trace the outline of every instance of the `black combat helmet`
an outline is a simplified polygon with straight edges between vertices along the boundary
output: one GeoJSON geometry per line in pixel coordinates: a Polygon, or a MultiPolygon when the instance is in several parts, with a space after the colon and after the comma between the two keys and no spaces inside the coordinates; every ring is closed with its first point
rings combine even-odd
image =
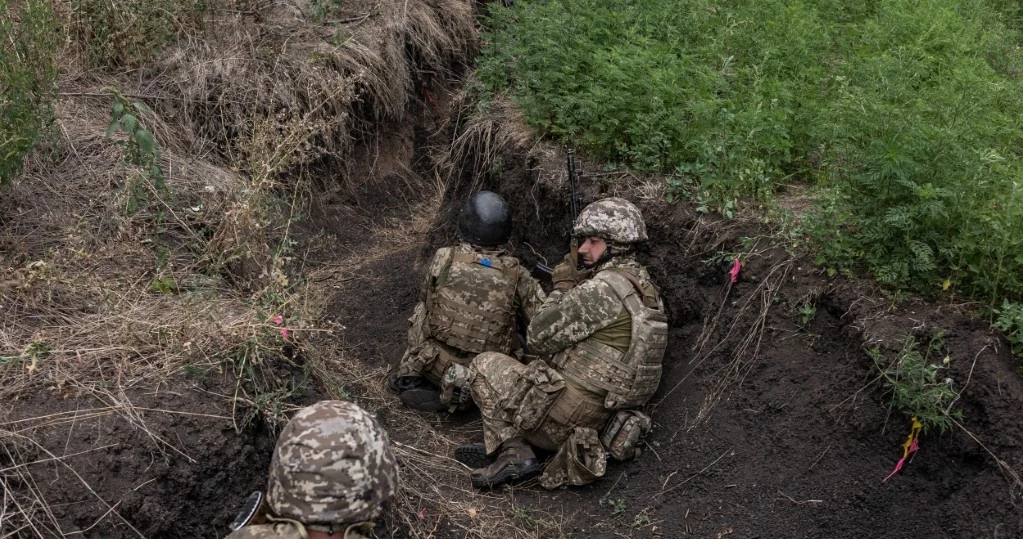
{"type": "Polygon", "coordinates": [[[509,209],[505,200],[498,194],[488,191],[482,191],[475,194],[467,200],[461,211],[458,222],[458,232],[463,240],[472,244],[487,247],[494,247],[507,242],[511,232],[511,221],[509,209]]]}

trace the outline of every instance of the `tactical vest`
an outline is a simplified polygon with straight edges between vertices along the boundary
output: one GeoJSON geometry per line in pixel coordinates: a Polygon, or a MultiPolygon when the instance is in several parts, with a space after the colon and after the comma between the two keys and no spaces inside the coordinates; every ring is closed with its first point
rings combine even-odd
{"type": "Polygon", "coordinates": [[[453,252],[449,265],[442,271],[440,287],[433,294],[431,303],[428,307],[426,326],[431,337],[450,346],[469,353],[476,354],[487,351],[510,353],[515,342],[515,322],[514,301],[521,267],[514,263],[510,265],[495,257],[490,257],[477,253],[453,252]]]}
{"type": "Polygon", "coordinates": [[[588,391],[604,397],[604,408],[615,410],[639,406],[647,402],[656,390],[660,380],[667,339],[667,321],[661,304],[656,294],[648,295],[644,293],[636,276],[624,269],[611,269],[598,272],[594,277],[609,284],[630,315],[632,334],[628,349],[624,352],[590,337],[557,354],[554,359],[554,363],[566,378],[588,391]]]}

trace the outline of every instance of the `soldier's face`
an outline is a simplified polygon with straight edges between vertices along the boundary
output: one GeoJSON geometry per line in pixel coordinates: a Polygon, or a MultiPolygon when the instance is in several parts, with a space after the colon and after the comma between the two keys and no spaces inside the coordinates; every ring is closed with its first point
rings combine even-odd
{"type": "Polygon", "coordinates": [[[596,236],[586,236],[578,248],[578,252],[584,264],[589,265],[596,263],[607,249],[607,244],[603,238],[596,236]]]}

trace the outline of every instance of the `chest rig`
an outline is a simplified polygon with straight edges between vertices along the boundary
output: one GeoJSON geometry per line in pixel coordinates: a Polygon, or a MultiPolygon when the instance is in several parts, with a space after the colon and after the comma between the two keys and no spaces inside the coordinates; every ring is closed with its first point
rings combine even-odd
{"type": "Polygon", "coordinates": [[[503,257],[489,256],[474,252],[455,252],[451,256],[450,262],[440,275],[438,288],[434,292],[428,310],[426,327],[433,338],[459,350],[474,354],[489,351],[509,353],[515,342],[515,294],[521,267],[503,257]]]}
{"type": "Polygon", "coordinates": [[[623,351],[602,342],[592,336],[557,354],[553,361],[564,376],[591,393],[604,397],[604,407],[610,411],[640,406],[648,401],[658,387],[662,371],[662,362],[666,347],[668,330],[662,304],[653,285],[643,281],[631,271],[623,268],[613,268],[596,273],[593,278],[608,283],[631,317],[631,338],[627,350],[623,351]]]}

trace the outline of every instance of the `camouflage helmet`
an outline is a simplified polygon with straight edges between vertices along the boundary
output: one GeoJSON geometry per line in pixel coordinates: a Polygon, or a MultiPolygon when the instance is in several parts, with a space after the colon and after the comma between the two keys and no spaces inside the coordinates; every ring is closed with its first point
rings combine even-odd
{"type": "Polygon", "coordinates": [[[308,524],[353,524],[376,519],[397,491],[398,474],[388,435],[368,413],[353,403],[341,401],[321,401],[299,411],[284,428],[275,448],[270,469],[266,500],[274,515],[308,524]]]}
{"type": "Polygon", "coordinates": [[[508,206],[504,198],[492,191],[480,191],[466,201],[460,213],[458,221],[458,231],[462,239],[472,244],[488,247],[495,247],[508,241],[511,231],[511,218],[508,206]]]}
{"type": "Polygon", "coordinates": [[[641,212],[634,204],[622,198],[615,197],[598,200],[586,206],[577,217],[572,232],[573,236],[598,236],[618,244],[631,244],[648,240],[645,224],[641,212]]]}

